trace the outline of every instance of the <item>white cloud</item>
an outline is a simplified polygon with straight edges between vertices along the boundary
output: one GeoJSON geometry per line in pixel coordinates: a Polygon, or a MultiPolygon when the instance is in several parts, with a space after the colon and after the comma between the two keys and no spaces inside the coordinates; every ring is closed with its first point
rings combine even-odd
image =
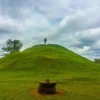
{"type": "Polygon", "coordinates": [[[75,51],[76,52],[80,54],[83,54],[89,51],[90,47],[89,46],[85,46],[82,48],[76,48],[75,51]]]}
{"type": "Polygon", "coordinates": [[[92,46],[93,49],[100,49],[100,40],[97,40],[92,46]]]}
{"type": "MultiPolygon", "coordinates": [[[[2,16],[0,16],[0,31],[4,30],[5,32],[6,30],[12,32],[15,30],[15,31],[19,31],[20,32],[23,26],[21,25],[22,24],[17,21],[8,17],[2,16]]],[[[2,32],[1,33],[2,35],[2,32]]]]}

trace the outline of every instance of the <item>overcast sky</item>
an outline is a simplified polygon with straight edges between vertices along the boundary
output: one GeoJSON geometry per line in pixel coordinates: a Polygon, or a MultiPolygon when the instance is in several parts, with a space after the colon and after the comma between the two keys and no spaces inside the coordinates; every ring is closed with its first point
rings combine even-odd
{"type": "Polygon", "coordinates": [[[46,36],[48,39],[48,43],[53,43],[62,45],[71,50],[79,54],[88,58],[89,59],[93,59],[97,57],[100,57],[100,0],[0,0],[0,47],[1,49],[3,45],[4,46],[6,40],[10,38],[13,39],[19,39],[23,42],[24,46],[23,49],[33,46],[33,45],[43,43],[43,40],[46,36]]]}

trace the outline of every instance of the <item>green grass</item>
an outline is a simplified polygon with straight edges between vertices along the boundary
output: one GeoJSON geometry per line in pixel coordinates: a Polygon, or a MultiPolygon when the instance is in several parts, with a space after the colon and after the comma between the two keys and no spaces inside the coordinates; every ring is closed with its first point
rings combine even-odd
{"type": "Polygon", "coordinates": [[[95,64],[87,59],[78,55],[71,51],[61,46],[57,45],[53,45],[49,44],[50,45],[41,45],[33,46],[33,47],[21,52],[8,55],[0,60],[0,100],[100,100],[100,66],[95,64]],[[49,96],[45,97],[41,97],[33,95],[30,95],[29,92],[38,88],[38,85],[39,81],[44,80],[46,79],[49,79],[57,82],[57,89],[65,91],[65,92],[64,96],[60,96],[52,97],[49,96]]]}

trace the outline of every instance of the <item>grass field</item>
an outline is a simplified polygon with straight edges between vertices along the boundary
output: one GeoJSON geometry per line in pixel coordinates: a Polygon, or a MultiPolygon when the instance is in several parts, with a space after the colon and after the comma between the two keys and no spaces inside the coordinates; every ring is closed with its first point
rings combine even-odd
{"type": "Polygon", "coordinates": [[[21,52],[8,55],[0,60],[0,100],[100,100],[100,65],[97,65],[83,57],[80,56],[68,50],[61,46],[57,45],[45,45],[47,46],[42,45],[38,45],[21,52]],[[37,96],[30,94],[31,91],[37,89],[39,84],[37,83],[42,80],[46,80],[44,79],[49,79],[57,82],[57,84],[56,88],[59,90],[64,91],[64,95],[60,96],[37,96]]]}

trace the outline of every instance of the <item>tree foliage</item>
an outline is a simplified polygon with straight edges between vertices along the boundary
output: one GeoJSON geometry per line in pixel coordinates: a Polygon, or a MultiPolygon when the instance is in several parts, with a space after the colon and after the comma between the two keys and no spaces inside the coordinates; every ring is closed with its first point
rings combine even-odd
{"type": "Polygon", "coordinates": [[[23,45],[20,40],[13,40],[9,39],[6,41],[6,45],[2,48],[3,51],[11,53],[15,52],[19,52],[23,45]]]}
{"type": "Polygon", "coordinates": [[[95,58],[94,61],[96,63],[100,63],[100,58],[95,58]]]}

